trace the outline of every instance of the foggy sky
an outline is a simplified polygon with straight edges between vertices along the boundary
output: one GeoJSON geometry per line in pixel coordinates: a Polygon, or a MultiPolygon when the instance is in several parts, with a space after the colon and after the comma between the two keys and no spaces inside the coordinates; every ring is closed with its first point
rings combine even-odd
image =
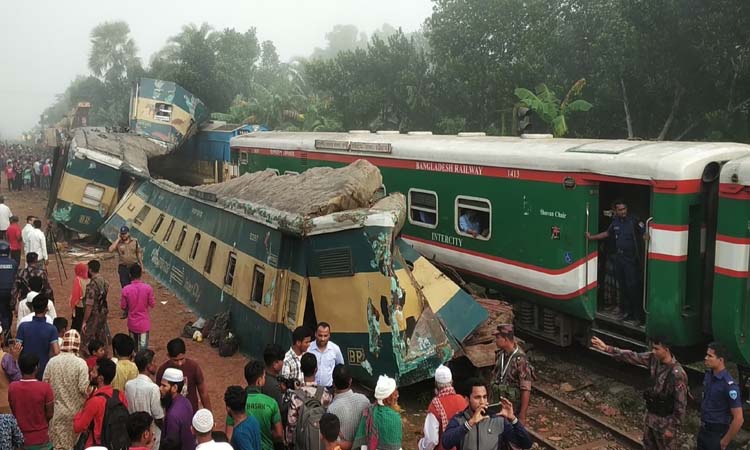
{"type": "Polygon", "coordinates": [[[178,33],[184,24],[208,22],[215,29],[234,28],[239,31],[256,28],[259,41],[270,40],[274,42],[282,60],[297,56],[307,56],[317,47],[325,47],[325,35],[335,24],[353,24],[369,35],[384,23],[403,28],[405,32],[416,31],[431,12],[431,0],[179,0],[3,0],[0,21],[0,135],[4,139],[16,137],[36,124],[42,111],[53,102],[56,94],[62,93],[77,74],[88,74],[87,61],[90,48],[89,33],[93,27],[105,21],[125,20],[129,25],[144,65],[149,63],[151,55],[166,43],[167,38],[178,33]]]}

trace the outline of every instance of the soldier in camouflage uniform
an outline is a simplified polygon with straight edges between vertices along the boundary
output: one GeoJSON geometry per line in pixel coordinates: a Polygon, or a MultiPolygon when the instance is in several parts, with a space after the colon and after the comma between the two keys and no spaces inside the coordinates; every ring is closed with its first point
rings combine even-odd
{"type": "Polygon", "coordinates": [[[514,329],[512,324],[499,325],[494,333],[495,343],[499,350],[496,353],[496,364],[493,372],[491,390],[493,404],[499,402],[501,396],[513,402],[514,411],[518,411],[518,419],[525,424],[527,414],[533,378],[533,369],[529,363],[526,354],[517,344],[514,337],[514,329]]]}
{"type": "Polygon", "coordinates": [[[685,372],[681,365],[671,353],[669,344],[662,338],[652,338],[651,352],[638,353],[628,350],[624,350],[606,344],[595,336],[591,341],[592,346],[596,349],[611,355],[614,359],[636,365],[648,366],[654,386],[644,392],[644,397],[646,401],[646,413],[644,423],[643,446],[645,450],[667,450],[679,448],[675,438],[685,415],[688,395],[687,390],[688,380],[685,372]]]}
{"type": "Polygon", "coordinates": [[[18,301],[25,299],[30,290],[29,281],[32,277],[40,277],[43,281],[43,287],[41,293],[54,302],[54,295],[48,279],[47,271],[45,270],[43,262],[39,262],[37,253],[33,252],[29,252],[26,256],[27,266],[17,273],[13,289],[12,296],[14,308],[18,301]]]}
{"type": "Polygon", "coordinates": [[[91,260],[88,264],[90,279],[85,292],[85,309],[82,327],[82,331],[81,348],[87,348],[89,342],[93,340],[97,340],[104,343],[108,346],[111,341],[110,331],[107,320],[108,310],[107,296],[109,287],[107,281],[99,275],[100,267],[100,262],[97,260],[91,260]]]}

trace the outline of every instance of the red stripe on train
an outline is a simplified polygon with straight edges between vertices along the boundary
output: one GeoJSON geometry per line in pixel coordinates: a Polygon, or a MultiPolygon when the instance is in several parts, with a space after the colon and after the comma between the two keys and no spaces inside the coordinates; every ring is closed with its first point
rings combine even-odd
{"type": "Polygon", "coordinates": [[[719,241],[734,244],[746,245],[750,244],[750,238],[746,237],[738,237],[720,234],[716,234],[716,240],[719,241]]]}
{"type": "Polygon", "coordinates": [[[717,266],[715,268],[715,273],[734,278],[750,278],[750,271],[738,271],[724,268],[717,266]]]}
{"type": "Polygon", "coordinates": [[[483,259],[507,264],[547,274],[552,275],[558,275],[567,273],[581,266],[586,262],[596,257],[598,253],[594,252],[590,253],[587,258],[582,258],[563,268],[557,269],[551,269],[543,267],[491,255],[471,250],[461,248],[442,243],[404,234],[403,238],[419,242],[427,245],[431,245],[469,255],[483,259]]]}
{"type": "MultiPolygon", "coordinates": [[[[588,173],[558,172],[496,167],[459,163],[446,163],[439,161],[422,161],[389,157],[378,157],[351,153],[347,154],[304,150],[283,150],[249,147],[233,147],[232,150],[243,150],[255,154],[291,158],[302,159],[302,153],[306,153],[306,159],[349,164],[359,159],[364,159],[379,167],[401,168],[405,169],[430,171],[429,167],[418,168],[418,164],[439,164],[452,167],[459,166],[463,168],[476,168],[482,170],[479,176],[556,183],[561,183],[567,178],[573,177],[577,185],[593,185],[600,182],[609,182],[653,186],[654,192],[670,194],[690,194],[700,192],[701,180],[647,180],[588,173]]],[[[435,172],[454,173],[460,174],[463,172],[455,172],[440,170],[431,170],[435,172]]]]}

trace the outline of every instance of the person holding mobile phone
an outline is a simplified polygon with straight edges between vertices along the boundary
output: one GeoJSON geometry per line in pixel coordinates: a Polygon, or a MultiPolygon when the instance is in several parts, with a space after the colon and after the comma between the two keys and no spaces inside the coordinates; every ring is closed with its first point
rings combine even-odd
{"type": "Polygon", "coordinates": [[[500,324],[493,333],[498,351],[496,357],[496,364],[493,372],[491,390],[491,401],[498,402],[502,396],[510,400],[521,421],[525,422],[529,403],[534,372],[525,353],[515,341],[513,324],[500,324]]]}
{"type": "Polygon", "coordinates": [[[513,448],[528,449],[532,447],[532,440],[524,426],[515,415],[513,405],[507,398],[500,398],[501,410],[496,414],[488,413],[489,389],[482,379],[473,379],[469,381],[468,386],[471,390],[468,399],[468,407],[455,415],[450,421],[442,436],[441,443],[444,449],[456,448],[458,450],[496,450],[510,444],[513,448]]]}

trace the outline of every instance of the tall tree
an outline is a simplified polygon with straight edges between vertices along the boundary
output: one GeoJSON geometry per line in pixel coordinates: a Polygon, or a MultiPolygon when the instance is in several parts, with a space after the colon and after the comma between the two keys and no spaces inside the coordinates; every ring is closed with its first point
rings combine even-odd
{"type": "Polygon", "coordinates": [[[137,47],[134,40],[130,36],[130,29],[127,23],[120,21],[115,22],[105,22],[95,27],[91,33],[91,50],[89,56],[89,67],[92,73],[102,81],[105,94],[98,102],[94,103],[91,114],[92,122],[100,125],[124,127],[128,125],[128,113],[130,90],[130,85],[143,71],[140,61],[137,55],[137,47]]]}
{"type": "Polygon", "coordinates": [[[135,66],[140,66],[140,62],[137,56],[137,47],[134,40],[130,36],[130,29],[128,23],[121,21],[105,22],[95,27],[90,34],[92,47],[89,56],[88,65],[92,73],[104,81],[116,82],[128,77],[128,69],[132,70],[135,66]]]}

